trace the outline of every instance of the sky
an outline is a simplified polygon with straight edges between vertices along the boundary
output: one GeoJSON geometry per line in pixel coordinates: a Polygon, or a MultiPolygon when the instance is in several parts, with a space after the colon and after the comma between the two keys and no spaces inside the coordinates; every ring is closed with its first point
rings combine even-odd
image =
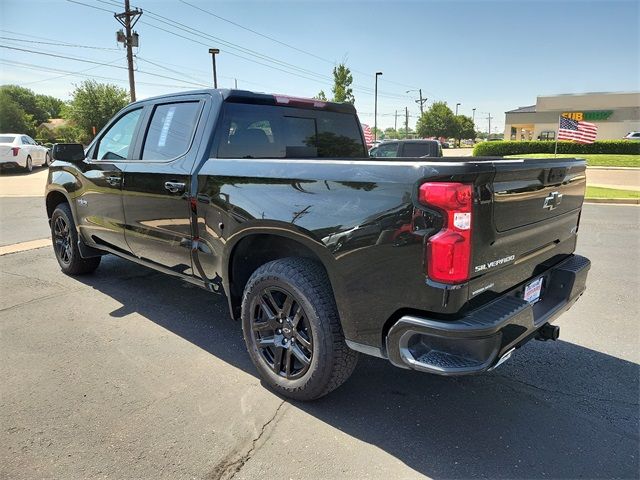
{"type": "MultiPolygon", "coordinates": [[[[503,131],[505,111],[534,103],[539,95],[640,90],[640,1],[565,1],[349,1],[266,1],[130,0],[144,12],[135,28],[141,40],[135,52],[137,98],[212,86],[211,47],[221,49],[217,62],[219,86],[250,90],[310,97],[322,90],[330,96],[333,65],[344,61],[353,73],[354,96],[361,122],[373,125],[375,72],[382,72],[378,85],[378,127],[394,127],[396,110],[398,127],[404,127],[404,111],[408,107],[410,128],[414,126],[419,112],[416,89],[421,89],[429,107],[433,101],[446,101],[452,109],[460,102],[459,113],[471,116],[474,107],[477,128],[486,132],[490,113],[492,131],[503,131]]],[[[41,93],[69,99],[75,85],[89,77],[128,88],[125,52],[114,33],[120,28],[112,13],[123,11],[123,0],[0,0],[0,84],[15,83],[41,93]]]]}

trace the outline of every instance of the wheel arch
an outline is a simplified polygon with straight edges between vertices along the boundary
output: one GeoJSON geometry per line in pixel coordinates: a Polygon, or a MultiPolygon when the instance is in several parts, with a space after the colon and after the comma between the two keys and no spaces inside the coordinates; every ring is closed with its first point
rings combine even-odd
{"type": "Polygon", "coordinates": [[[299,257],[312,259],[322,266],[328,278],[334,298],[340,282],[335,273],[333,266],[333,258],[328,250],[321,244],[299,233],[284,231],[275,232],[267,230],[259,230],[246,233],[234,239],[232,243],[226,245],[228,253],[225,257],[224,271],[226,275],[224,282],[231,314],[234,319],[240,318],[240,311],[243,291],[250,277],[260,266],[277,259],[291,257],[299,257]]]}
{"type": "Polygon", "coordinates": [[[57,190],[50,190],[46,196],[46,206],[47,216],[49,220],[50,220],[54,210],[59,204],[64,203],[68,203],[70,207],[73,215],[74,212],[69,199],[67,195],[61,191],[57,190]]]}

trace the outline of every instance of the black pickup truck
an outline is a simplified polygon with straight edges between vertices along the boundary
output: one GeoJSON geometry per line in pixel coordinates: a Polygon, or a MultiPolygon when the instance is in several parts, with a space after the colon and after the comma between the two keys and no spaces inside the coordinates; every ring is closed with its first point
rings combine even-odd
{"type": "Polygon", "coordinates": [[[575,302],[585,289],[590,260],[574,254],[585,187],[585,161],[574,159],[524,159],[454,158],[431,160],[422,158],[372,159],[366,153],[361,126],[352,105],[232,90],[206,90],[147,99],[127,106],[100,132],[86,150],[75,144],[55,144],[45,194],[55,254],[63,272],[73,275],[95,271],[103,254],[115,254],[227,296],[232,317],[240,319],[249,354],[263,380],[279,393],[298,399],[316,399],[342,384],[355,367],[358,352],[385,358],[397,366],[443,375],[476,374],[496,367],[530,339],[556,339],[559,327],[549,324],[575,302]]]}

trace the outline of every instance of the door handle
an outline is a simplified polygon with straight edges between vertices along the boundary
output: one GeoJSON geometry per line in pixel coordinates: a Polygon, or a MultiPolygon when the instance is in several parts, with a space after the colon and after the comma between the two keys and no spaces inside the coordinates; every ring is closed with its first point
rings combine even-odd
{"type": "Polygon", "coordinates": [[[106,176],[106,181],[109,185],[114,186],[119,186],[121,183],[121,177],[117,176],[108,176],[107,178],[106,176]]]}
{"type": "Polygon", "coordinates": [[[183,192],[185,189],[185,183],[168,181],[164,184],[166,190],[167,190],[172,193],[176,193],[183,192]]]}

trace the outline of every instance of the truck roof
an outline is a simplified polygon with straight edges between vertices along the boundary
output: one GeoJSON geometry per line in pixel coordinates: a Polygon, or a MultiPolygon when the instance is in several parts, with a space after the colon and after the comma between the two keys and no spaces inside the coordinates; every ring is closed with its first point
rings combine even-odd
{"type": "Polygon", "coordinates": [[[356,114],[356,108],[351,104],[325,101],[311,98],[296,97],[280,94],[273,94],[234,89],[200,89],[161,95],[140,100],[140,102],[155,101],[165,98],[187,95],[200,94],[221,95],[223,101],[233,103],[247,103],[267,105],[292,106],[291,107],[317,109],[331,111],[342,113],[356,114]]]}

